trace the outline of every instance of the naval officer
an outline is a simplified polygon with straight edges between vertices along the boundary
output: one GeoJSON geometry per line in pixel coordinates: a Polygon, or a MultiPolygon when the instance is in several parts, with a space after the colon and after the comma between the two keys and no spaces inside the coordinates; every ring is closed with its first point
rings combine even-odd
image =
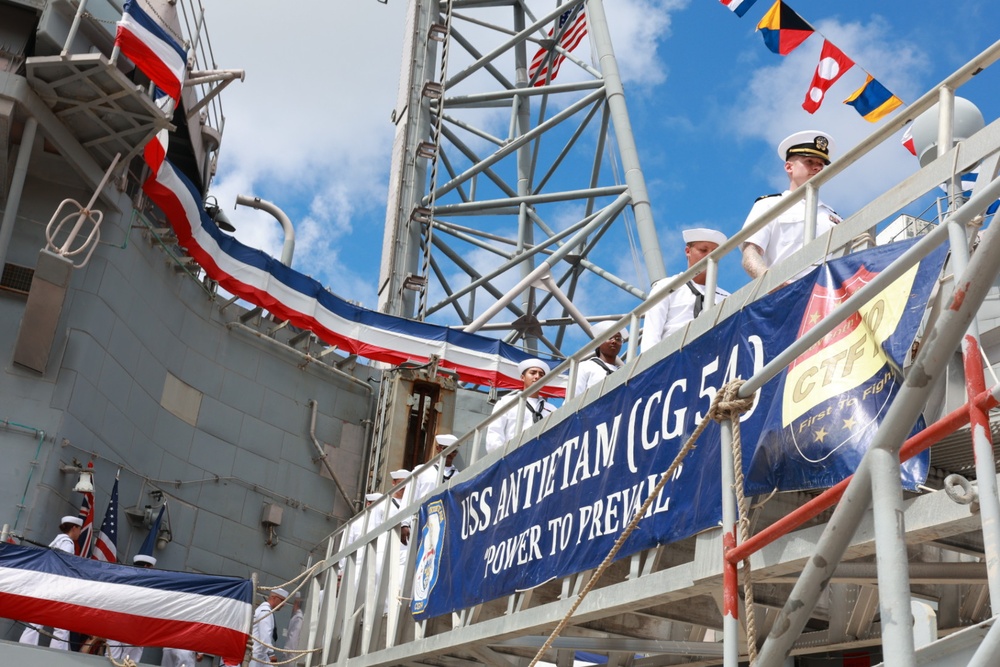
{"type": "MultiPolygon", "coordinates": [[[[788,189],[780,194],[767,195],[757,199],[744,224],[744,228],[773,207],[829,165],[834,146],[833,139],[827,133],[816,130],[808,130],[793,134],[782,141],[778,147],[778,155],[784,162],[784,169],[789,179],[788,189]]],[[[752,278],[760,277],[769,268],[789,257],[803,247],[806,209],[804,199],[749,238],[742,244],[742,266],[752,278]]],[[[818,201],[815,236],[820,238],[842,220],[837,213],[823,202],[818,201]]],[[[797,279],[809,272],[809,267],[792,278],[797,279]]]]}
{"type": "MultiPolygon", "coordinates": [[[[642,352],[646,351],[661,340],[678,331],[700,314],[705,307],[705,286],[707,271],[703,271],[683,285],[676,287],[672,293],[646,313],[642,335],[642,352]]],[[[682,231],[688,268],[700,261],[727,240],[727,236],[716,230],[705,228],[695,228],[682,231]]],[[[676,276],[671,276],[655,282],[652,287],[652,294],[660,291],[676,276]]],[[[720,303],[725,297],[729,296],[729,292],[716,286],[714,304],[720,303]]]]}

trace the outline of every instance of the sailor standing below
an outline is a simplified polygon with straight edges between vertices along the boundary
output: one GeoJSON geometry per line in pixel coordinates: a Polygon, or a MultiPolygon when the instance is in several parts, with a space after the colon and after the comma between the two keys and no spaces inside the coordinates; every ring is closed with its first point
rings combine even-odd
{"type": "Polygon", "coordinates": [[[299,656],[297,652],[299,649],[299,639],[304,616],[302,609],[302,599],[300,594],[296,593],[293,603],[292,613],[287,626],[286,633],[286,639],[283,645],[285,660],[291,660],[299,656]]]}
{"type": "MultiPolygon", "coordinates": [[[[580,362],[577,371],[577,377],[574,395],[579,395],[595,384],[603,380],[615,370],[624,364],[618,356],[624,343],[628,338],[627,331],[618,331],[596,349],[592,357],[580,362]]],[[[613,323],[606,321],[593,324],[592,329],[595,339],[609,331],[613,323]]]]}
{"type": "MultiPolygon", "coordinates": [[[[136,554],[133,557],[133,565],[138,568],[148,569],[155,567],[157,560],[153,554],[157,538],[159,534],[159,527],[164,511],[162,506],[160,513],[136,554]]],[[[124,644],[115,640],[107,639],[108,655],[119,663],[125,662],[125,658],[129,658],[135,663],[140,663],[143,653],[143,647],[124,644]]]]}
{"type": "MultiPolygon", "coordinates": [[[[834,142],[828,134],[814,129],[790,135],[778,145],[778,155],[784,161],[784,169],[789,178],[789,187],[784,193],[764,196],[757,199],[744,224],[745,228],[829,165],[834,142]]],[[[758,278],[769,268],[791,256],[804,246],[806,205],[804,199],[748,238],[741,247],[743,255],[742,266],[751,277],[758,278]]],[[[818,202],[815,235],[816,239],[831,230],[842,218],[823,202],[818,202]]],[[[792,278],[796,280],[812,270],[808,268],[792,278]]]]}
{"type": "Polygon", "coordinates": [[[185,649],[163,648],[160,667],[195,667],[195,663],[203,662],[204,654],[185,649]]]}
{"type": "MultiPolygon", "coordinates": [[[[60,533],[50,542],[49,547],[69,554],[74,556],[76,542],[82,530],[83,521],[80,517],[67,515],[61,518],[59,527],[60,533]]],[[[53,629],[53,635],[48,647],[59,650],[69,650],[69,630],[59,629],[53,629]]],[[[19,638],[19,643],[39,645],[39,632],[40,626],[35,624],[28,624],[19,638]]]]}
{"type": "MultiPolygon", "coordinates": [[[[346,549],[361,537],[365,529],[372,530],[381,525],[386,503],[382,503],[374,510],[368,518],[368,526],[365,525],[366,513],[362,512],[355,516],[351,521],[350,527],[344,532],[341,546],[341,550],[346,549]]],[[[360,549],[357,553],[355,576],[355,583],[358,579],[364,562],[365,549],[360,549]]],[[[381,498],[383,494],[375,493],[367,493],[365,497],[365,508],[369,507],[381,498]]],[[[347,558],[339,560],[338,581],[343,574],[347,564],[347,558]]]]}
{"type": "MultiPolygon", "coordinates": [[[[682,328],[699,315],[708,305],[705,299],[705,286],[707,271],[703,271],[684,284],[675,288],[673,292],[646,313],[641,340],[641,348],[644,353],[654,345],[682,328]]],[[[682,231],[688,268],[692,267],[727,240],[725,235],[716,230],[704,228],[695,228],[682,231]]],[[[672,280],[673,276],[655,282],[652,287],[652,293],[658,293],[672,280]]],[[[716,287],[714,305],[719,303],[730,294],[727,290],[716,287]]]]}
{"type": "MultiPolygon", "coordinates": [[[[421,499],[429,495],[438,485],[438,474],[442,464],[440,460],[419,473],[416,485],[416,498],[421,499]]],[[[441,472],[441,484],[446,482],[460,471],[453,463],[458,453],[458,449],[454,449],[445,456],[443,460],[443,472],[441,472]]],[[[435,438],[435,454],[438,455],[456,442],[459,438],[450,434],[437,434],[435,438]]]]}
{"type": "Polygon", "coordinates": [[[269,592],[267,600],[261,603],[254,612],[252,633],[253,639],[250,667],[264,667],[277,660],[271,647],[277,644],[277,638],[274,614],[281,607],[288,596],[288,592],[283,588],[276,588],[269,592]]]}
{"type": "MultiPolygon", "coordinates": [[[[410,503],[411,490],[415,487],[415,480],[406,486],[402,485],[403,480],[410,476],[410,470],[400,469],[390,472],[393,487],[392,488],[386,517],[391,517],[398,513],[410,503]]],[[[401,576],[404,571],[407,562],[412,520],[412,514],[403,519],[399,524],[400,534],[400,541],[397,554],[397,569],[391,573],[401,585],[401,576]]],[[[385,614],[389,612],[389,601],[392,596],[400,596],[400,589],[396,587],[395,591],[390,590],[384,605],[385,614]]],[[[380,543],[389,537],[385,535],[379,538],[380,543]]],[[[394,567],[390,560],[389,567],[394,567]]],[[[393,579],[389,578],[390,586],[393,579]]]]}
{"type": "MultiPolygon", "coordinates": [[[[523,417],[520,424],[517,423],[518,407],[512,407],[489,425],[486,438],[486,449],[488,453],[501,448],[509,441],[533,424],[542,420],[555,409],[540,396],[540,390],[527,398],[523,417]]],[[[522,391],[538,381],[550,371],[546,363],[538,359],[530,359],[518,363],[518,369],[523,385],[522,391]]],[[[509,404],[516,401],[521,392],[512,392],[498,401],[491,413],[496,414],[500,412],[509,404]]]]}
{"type": "MultiPolygon", "coordinates": [[[[409,503],[408,492],[413,485],[403,487],[400,483],[410,475],[410,470],[400,469],[390,472],[393,487],[388,512],[390,517],[396,514],[409,503]]],[[[405,564],[406,556],[406,546],[409,542],[411,522],[411,518],[407,517],[400,523],[400,565],[405,564]]]]}

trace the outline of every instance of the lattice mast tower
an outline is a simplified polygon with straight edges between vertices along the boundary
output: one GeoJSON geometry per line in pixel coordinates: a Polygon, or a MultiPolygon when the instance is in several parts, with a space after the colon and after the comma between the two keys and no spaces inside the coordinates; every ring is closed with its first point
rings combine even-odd
{"type": "Polygon", "coordinates": [[[379,307],[382,312],[462,326],[469,331],[499,330],[507,342],[522,342],[527,349],[559,354],[569,327],[589,327],[582,319],[627,311],[646,295],[648,282],[666,275],[644,179],[639,162],[602,0],[554,2],[478,2],[470,0],[409,0],[399,95],[392,117],[396,127],[379,288],[379,307]],[[622,253],[632,252],[634,274],[621,276],[622,253]],[[605,304],[622,303],[613,310],[595,310],[594,294],[605,304]]]}

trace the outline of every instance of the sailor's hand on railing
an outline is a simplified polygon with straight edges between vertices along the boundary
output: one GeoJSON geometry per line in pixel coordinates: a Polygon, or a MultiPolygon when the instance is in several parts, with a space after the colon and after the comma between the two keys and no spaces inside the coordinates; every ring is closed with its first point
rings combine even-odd
{"type": "Polygon", "coordinates": [[[768,267],[764,261],[762,249],[755,244],[747,242],[742,245],[742,265],[744,269],[751,277],[755,279],[760,277],[767,271],[768,267]]]}

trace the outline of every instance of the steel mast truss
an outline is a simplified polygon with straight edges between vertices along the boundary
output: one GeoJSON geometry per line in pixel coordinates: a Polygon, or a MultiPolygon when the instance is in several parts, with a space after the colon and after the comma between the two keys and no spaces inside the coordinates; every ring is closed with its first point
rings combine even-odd
{"type": "Polygon", "coordinates": [[[468,331],[501,330],[509,342],[525,341],[527,347],[559,354],[568,329],[584,317],[572,303],[584,292],[621,295],[622,300],[599,298],[625,312],[646,296],[645,281],[664,277],[665,271],[629,121],[621,81],[601,0],[572,0],[538,9],[540,3],[410,0],[399,100],[393,117],[397,124],[380,282],[379,309],[387,313],[464,325],[468,331]],[[572,53],[561,48],[559,16],[583,4],[585,8],[588,36],[572,53]],[[541,51],[550,67],[556,58],[564,58],[557,82],[532,73],[530,63],[541,51]],[[618,276],[622,247],[632,247],[636,276],[618,276]],[[597,65],[588,64],[588,46],[597,65]]]}

